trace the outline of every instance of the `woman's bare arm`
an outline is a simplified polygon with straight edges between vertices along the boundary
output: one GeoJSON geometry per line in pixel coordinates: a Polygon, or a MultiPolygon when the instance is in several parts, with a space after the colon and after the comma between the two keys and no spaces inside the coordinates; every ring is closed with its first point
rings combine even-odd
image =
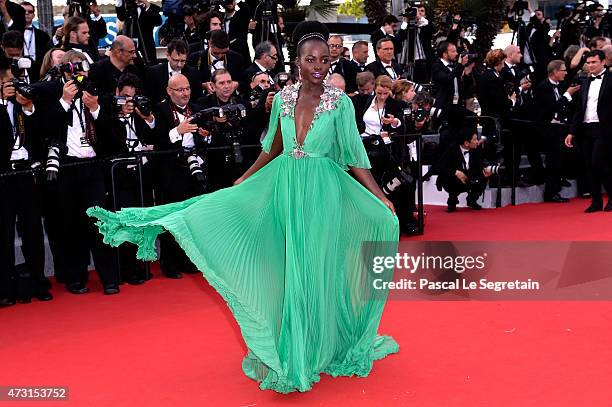
{"type": "Polygon", "coordinates": [[[374,179],[369,169],[360,168],[354,167],[349,167],[359,182],[373,194],[377,197],[395,214],[395,209],[393,205],[390,200],[386,197],[374,179]]]}
{"type": "Polygon", "coordinates": [[[280,118],[279,121],[272,145],[269,153],[262,151],[255,162],[253,164],[241,177],[234,182],[234,186],[239,184],[248,178],[271,161],[281,153],[283,148],[281,130],[280,118]]]}

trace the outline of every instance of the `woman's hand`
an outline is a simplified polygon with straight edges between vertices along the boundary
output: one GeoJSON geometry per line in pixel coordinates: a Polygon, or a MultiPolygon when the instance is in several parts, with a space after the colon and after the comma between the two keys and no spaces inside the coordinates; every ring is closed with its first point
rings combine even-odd
{"type": "Polygon", "coordinates": [[[387,198],[383,196],[383,197],[378,198],[383,202],[383,204],[386,206],[390,209],[394,216],[395,214],[396,216],[396,211],[392,202],[387,198]]]}

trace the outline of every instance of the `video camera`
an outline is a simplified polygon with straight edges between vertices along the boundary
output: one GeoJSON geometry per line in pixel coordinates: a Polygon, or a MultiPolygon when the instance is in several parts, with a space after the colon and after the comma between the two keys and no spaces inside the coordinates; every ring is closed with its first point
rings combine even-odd
{"type": "Polygon", "coordinates": [[[229,104],[221,107],[213,107],[202,110],[192,116],[191,122],[196,124],[202,128],[206,127],[212,132],[225,138],[225,140],[233,149],[232,153],[227,153],[225,159],[226,163],[243,163],[243,156],[240,143],[243,132],[243,127],[240,122],[246,117],[246,108],[241,104],[229,104]],[[223,123],[213,119],[216,118],[227,118],[223,123]]]}
{"type": "Polygon", "coordinates": [[[93,2],[90,0],[67,0],[66,5],[68,8],[68,16],[79,16],[85,18],[90,15],[90,4],[93,2]]]}
{"type": "Polygon", "coordinates": [[[424,7],[426,3],[423,1],[405,0],[404,3],[404,10],[400,15],[400,16],[405,17],[412,21],[412,20],[416,19],[417,12],[419,7],[424,7]]]}
{"type": "Polygon", "coordinates": [[[263,88],[259,85],[250,91],[248,99],[249,98],[250,103],[253,108],[257,106],[260,101],[265,100],[265,99],[268,95],[270,92],[274,92],[274,88],[272,86],[266,89],[263,88]]]}

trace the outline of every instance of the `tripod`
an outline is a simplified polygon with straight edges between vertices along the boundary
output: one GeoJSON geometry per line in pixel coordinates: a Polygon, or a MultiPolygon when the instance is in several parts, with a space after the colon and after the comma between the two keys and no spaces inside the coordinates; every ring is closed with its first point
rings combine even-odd
{"type": "Polygon", "coordinates": [[[414,82],[415,70],[415,61],[417,46],[417,37],[418,33],[416,19],[411,16],[410,15],[407,30],[407,34],[406,38],[403,42],[403,47],[400,56],[400,64],[405,68],[405,72],[410,79],[410,80],[414,82]]]}
{"type": "Polygon", "coordinates": [[[134,41],[138,52],[142,51],[140,55],[146,65],[150,65],[151,60],[144,42],[142,33],[138,18],[138,7],[135,0],[129,0],[125,3],[126,11],[125,25],[127,28],[126,35],[134,41]]]}

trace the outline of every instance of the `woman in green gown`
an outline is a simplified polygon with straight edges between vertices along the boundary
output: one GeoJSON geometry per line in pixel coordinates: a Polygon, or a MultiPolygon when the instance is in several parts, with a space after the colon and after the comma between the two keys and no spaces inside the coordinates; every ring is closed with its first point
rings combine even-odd
{"type": "Polygon", "coordinates": [[[319,22],[303,22],[295,28],[301,82],[285,88],[274,97],[268,132],[263,141],[263,151],[250,169],[231,187],[176,203],[148,208],[127,208],[115,213],[92,207],[87,213],[95,218],[106,243],[116,246],[127,241],[138,245],[137,257],[144,260],[156,259],[155,239],[162,232],[169,231],[207,280],[227,302],[239,325],[248,350],[242,365],[245,374],[260,383],[260,388],[279,392],[308,391],[323,372],[334,376],[368,376],[374,361],[399,350],[398,344],[389,336],[378,336],[377,330],[385,303],[386,292],[372,294],[366,274],[370,272],[361,247],[364,242],[391,242],[386,247],[396,248],[399,236],[398,222],[391,202],[386,199],[369,173],[370,165],[356,126],[352,102],[343,92],[323,83],[330,66],[326,27],[319,22]],[[351,170],[358,182],[347,173],[351,170]]]}

